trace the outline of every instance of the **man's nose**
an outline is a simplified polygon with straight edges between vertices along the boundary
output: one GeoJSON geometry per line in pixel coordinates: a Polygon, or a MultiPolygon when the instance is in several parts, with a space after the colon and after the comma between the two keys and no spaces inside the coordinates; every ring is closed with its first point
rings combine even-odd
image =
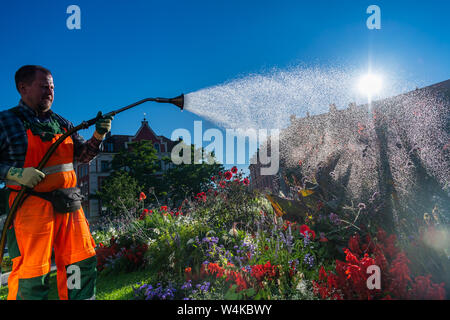
{"type": "Polygon", "coordinates": [[[53,96],[54,92],[54,90],[50,88],[46,88],[45,90],[45,94],[51,96],[53,96]]]}

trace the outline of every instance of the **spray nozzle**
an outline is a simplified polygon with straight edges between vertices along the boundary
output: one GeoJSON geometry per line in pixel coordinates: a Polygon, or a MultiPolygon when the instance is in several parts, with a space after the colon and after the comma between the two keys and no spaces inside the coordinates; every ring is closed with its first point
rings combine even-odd
{"type": "Polygon", "coordinates": [[[155,101],[161,103],[170,103],[175,105],[181,109],[182,111],[184,107],[184,94],[182,94],[178,96],[173,98],[155,98],[154,102],[155,101]]]}

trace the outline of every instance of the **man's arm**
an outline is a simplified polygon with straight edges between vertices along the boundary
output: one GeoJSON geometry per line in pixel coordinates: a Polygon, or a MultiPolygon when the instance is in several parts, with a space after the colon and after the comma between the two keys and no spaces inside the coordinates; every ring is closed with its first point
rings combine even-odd
{"type": "MultiPolygon", "coordinates": [[[[4,159],[1,159],[0,162],[0,180],[5,180],[8,172],[11,167],[12,166],[2,161],[4,159]]],[[[6,142],[6,134],[5,130],[0,130],[0,155],[2,155],[6,154],[6,147],[7,149],[6,142]]],[[[1,123],[0,124],[0,129],[3,129],[1,123]]]]}
{"type": "MultiPolygon", "coordinates": [[[[100,145],[104,138],[111,128],[111,120],[114,118],[111,116],[107,116],[109,117],[99,119],[96,124],[96,129],[93,135],[90,139],[86,141],[83,137],[76,132],[71,135],[74,145],[74,159],[82,163],[86,163],[93,159],[100,151],[100,145]]],[[[73,124],[69,121],[57,115],[63,123],[64,126],[69,130],[73,128],[73,124]]]]}
{"type": "Polygon", "coordinates": [[[93,136],[87,141],[81,136],[76,132],[71,136],[74,143],[74,159],[82,163],[86,163],[93,159],[100,151],[100,145],[102,141],[93,136]]]}

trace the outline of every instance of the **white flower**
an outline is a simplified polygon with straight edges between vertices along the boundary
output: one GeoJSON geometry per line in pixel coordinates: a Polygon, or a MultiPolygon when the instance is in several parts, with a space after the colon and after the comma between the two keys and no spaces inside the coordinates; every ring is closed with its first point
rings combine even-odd
{"type": "Polygon", "coordinates": [[[237,236],[238,234],[238,233],[237,229],[233,227],[233,228],[230,229],[229,234],[231,236],[237,236]]]}
{"type": "Polygon", "coordinates": [[[300,280],[296,288],[299,292],[305,295],[308,291],[307,290],[307,286],[305,282],[306,281],[300,280]]]}

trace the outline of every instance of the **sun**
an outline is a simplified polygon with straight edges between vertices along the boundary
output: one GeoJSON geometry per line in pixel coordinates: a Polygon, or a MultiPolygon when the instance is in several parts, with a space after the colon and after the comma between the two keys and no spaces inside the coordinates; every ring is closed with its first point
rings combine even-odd
{"type": "Polygon", "coordinates": [[[380,92],[382,88],[382,80],[381,76],[374,74],[369,73],[365,75],[360,78],[358,83],[359,91],[364,94],[370,97],[380,92]]]}

